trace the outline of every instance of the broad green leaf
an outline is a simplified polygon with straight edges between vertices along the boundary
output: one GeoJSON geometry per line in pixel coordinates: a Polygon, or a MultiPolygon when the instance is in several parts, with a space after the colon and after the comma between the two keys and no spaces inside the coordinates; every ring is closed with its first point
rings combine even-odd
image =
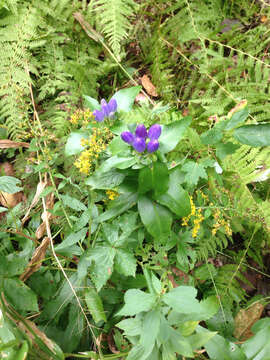
{"type": "MultiPolygon", "coordinates": [[[[112,157],[114,155],[116,155],[121,152],[126,151],[130,148],[130,146],[122,140],[120,136],[117,136],[110,142],[107,148],[107,150],[111,153],[112,157]]],[[[123,128],[126,129],[126,126],[123,128]]]]}
{"type": "Polygon", "coordinates": [[[191,123],[191,117],[186,117],[182,119],[174,122],[173,122],[168,125],[163,125],[162,127],[162,131],[161,135],[159,139],[160,146],[159,147],[159,151],[164,154],[165,154],[173,150],[179,142],[184,136],[186,130],[191,123]]]}
{"type": "Polygon", "coordinates": [[[98,101],[95,99],[89,96],[85,95],[83,95],[84,100],[84,104],[86,108],[88,108],[92,111],[96,110],[100,110],[101,107],[98,101]]]}
{"type": "Polygon", "coordinates": [[[13,194],[23,190],[23,188],[16,185],[21,184],[21,181],[18,179],[14,177],[10,176],[0,176],[0,191],[7,192],[5,193],[13,194]]]}
{"type": "Polygon", "coordinates": [[[133,318],[125,319],[116,324],[116,326],[123,330],[126,336],[136,336],[141,334],[142,328],[141,330],[142,325],[141,320],[138,319],[138,317],[133,318]]]}
{"type": "Polygon", "coordinates": [[[223,134],[221,130],[217,127],[216,126],[211,129],[201,134],[200,139],[201,137],[201,142],[206,145],[213,145],[219,143],[223,136],[223,134]]]}
{"type": "Polygon", "coordinates": [[[110,245],[114,245],[115,246],[119,237],[119,228],[118,224],[103,223],[102,226],[103,231],[103,235],[110,245]]]}
{"type": "Polygon", "coordinates": [[[19,256],[14,252],[15,253],[11,254],[5,256],[1,254],[0,255],[0,276],[11,277],[13,276],[22,274],[26,267],[28,262],[28,257],[19,256]]]}
{"type": "Polygon", "coordinates": [[[111,202],[111,208],[106,211],[98,217],[97,222],[101,223],[121,214],[129,209],[135,205],[138,197],[137,193],[129,193],[121,195],[119,197],[111,202]]]}
{"type": "Polygon", "coordinates": [[[156,197],[157,202],[169,208],[173,212],[180,217],[186,216],[190,213],[191,209],[190,204],[190,199],[187,191],[182,188],[180,184],[180,171],[181,170],[177,169],[171,172],[170,174],[168,191],[164,194],[160,195],[156,197]]]}
{"type": "Polygon", "coordinates": [[[132,347],[131,352],[130,350],[128,356],[126,360],[142,360],[143,355],[145,350],[143,346],[140,344],[136,344],[136,345],[132,347]]]}
{"type": "Polygon", "coordinates": [[[67,156],[76,155],[80,153],[84,148],[81,144],[81,140],[84,139],[88,139],[89,137],[89,133],[85,131],[77,131],[75,132],[71,132],[67,140],[67,142],[65,146],[65,155],[67,156]]]}
{"type": "Polygon", "coordinates": [[[120,90],[115,93],[112,98],[116,99],[117,103],[117,109],[118,111],[121,110],[125,112],[127,112],[131,111],[136,97],[139,93],[141,90],[141,86],[135,86],[130,88],[122,89],[120,90]]]}
{"type": "Polygon", "coordinates": [[[73,304],[72,302],[70,305],[68,316],[68,323],[62,336],[61,343],[61,349],[62,347],[65,352],[73,352],[78,346],[80,342],[83,335],[84,325],[84,318],[80,308],[77,303],[73,304]]]}
{"type": "Polygon", "coordinates": [[[37,297],[35,293],[26,285],[20,280],[15,278],[11,279],[12,278],[7,278],[3,280],[4,292],[6,298],[9,303],[14,306],[16,310],[21,311],[37,311],[39,310],[37,301],[37,297]]]}
{"type": "Polygon", "coordinates": [[[8,211],[8,209],[4,207],[1,207],[0,205],[0,213],[8,211]]]}
{"type": "Polygon", "coordinates": [[[55,251],[58,251],[73,245],[79,242],[82,242],[85,238],[88,228],[84,228],[77,232],[73,232],[66,237],[59,245],[55,246],[55,251]]]}
{"type": "Polygon", "coordinates": [[[138,208],[141,219],[147,230],[152,236],[156,238],[163,239],[169,236],[170,234],[172,222],[172,216],[170,212],[164,207],[151,200],[145,196],[140,196],[138,202],[138,208]]]}
{"type": "Polygon", "coordinates": [[[188,286],[180,286],[178,287],[173,289],[168,293],[163,296],[163,300],[168,306],[172,307],[175,311],[183,314],[196,313],[200,312],[201,311],[201,307],[199,301],[196,299],[197,291],[194,287],[188,286]]]}
{"type": "Polygon", "coordinates": [[[148,312],[143,319],[142,324],[142,330],[140,339],[139,343],[143,346],[145,350],[144,355],[141,359],[145,359],[151,354],[155,344],[156,339],[158,335],[160,326],[160,311],[158,310],[153,310],[149,312],[148,312]]]}
{"type": "Polygon", "coordinates": [[[86,211],[87,209],[87,208],[82,202],[75,198],[68,195],[60,195],[64,205],[76,211],[86,211]]]}
{"type": "Polygon", "coordinates": [[[131,276],[135,277],[136,269],[136,259],[132,253],[125,250],[119,249],[116,250],[115,263],[115,270],[119,273],[125,276],[131,276]]]}
{"type": "Polygon", "coordinates": [[[188,340],[188,336],[187,338],[181,335],[180,332],[177,331],[172,328],[170,330],[170,336],[169,341],[171,349],[172,349],[177,353],[184,356],[194,358],[192,348],[188,340]]]}
{"type": "Polygon", "coordinates": [[[185,172],[186,173],[185,180],[188,184],[192,184],[196,185],[198,182],[200,178],[208,179],[207,178],[207,174],[203,166],[203,165],[200,164],[193,161],[187,161],[183,166],[181,170],[185,172]]]}
{"type": "Polygon", "coordinates": [[[249,114],[249,110],[245,107],[245,108],[241,110],[234,113],[230,119],[226,123],[225,131],[226,130],[230,130],[243,123],[244,123],[247,118],[249,114]]]}
{"type": "Polygon", "coordinates": [[[85,180],[85,184],[91,186],[92,189],[112,189],[116,187],[121,184],[125,177],[125,174],[120,172],[115,169],[112,169],[107,172],[101,172],[98,170],[90,177],[85,180]]]}
{"type": "Polygon", "coordinates": [[[106,315],[104,311],[103,304],[101,298],[98,294],[94,288],[87,288],[85,292],[85,301],[87,305],[87,307],[93,318],[96,323],[102,321],[106,322],[106,315]]]}
{"type": "MultiPolygon", "coordinates": [[[[248,360],[270,360],[270,341],[269,343],[270,335],[270,325],[263,327],[252,337],[245,341],[241,348],[247,357],[248,360]]],[[[252,330],[256,329],[256,326],[252,326],[252,330]]],[[[260,328],[258,325],[257,330],[260,328]]]]}
{"type": "Polygon", "coordinates": [[[113,168],[124,169],[128,168],[135,164],[136,163],[136,159],[134,156],[124,157],[119,157],[116,155],[112,157],[103,162],[103,164],[98,168],[99,173],[103,172],[107,172],[113,168]]]}
{"type": "Polygon", "coordinates": [[[270,124],[259,124],[255,125],[248,125],[242,126],[236,129],[235,129],[233,134],[236,140],[238,140],[240,143],[248,145],[253,147],[268,146],[270,145],[270,124]]]}
{"type": "Polygon", "coordinates": [[[234,144],[231,142],[227,142],[229,143],[221,143],[217,145],[216,149],[216,153],[217,157],[218,157],[222,160],[228,155],[230,155],[234,153],[240,146],[241,145],[234,144]]]}
{"type": "Polygon", "coordinates": [[[155,194],[157,195],[165,193],[168,189],[169,175],[168,169],[166,164],[160,162],[156,162],[151,166],[145,167],[140,170],[139,173],[139,192],[140,194],[144,194],[150,190],[154,190],[155,194]]]}
{"type": "Polygon", "coordinates": [[[203,332],[195,334],[192,335],[188,337],[188,339],[192,348],[192,350],[198,350],[203,346],[212,338],[216,335],[216,332],[212,332],[208,331],[209,332],[203,332]]]}
{"type": "Polygon", "coordinates": [[[116,314],[119,316],[132,316],[140,313],[141,312],[145,312],[150,311],[153,307],[155,303],[156,299],[156,295],[146,293],[138,289],[129,289],[125,294],[124,298],[125,304],[123,308],[116,314]]]}

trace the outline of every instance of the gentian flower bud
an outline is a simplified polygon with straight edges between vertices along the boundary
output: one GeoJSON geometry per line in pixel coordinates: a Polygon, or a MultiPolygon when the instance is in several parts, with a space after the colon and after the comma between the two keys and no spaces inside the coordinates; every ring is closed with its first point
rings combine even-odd
{"type": "Polygon", "coordinates": [[[151,140],[147,145],[147,151],[150,153],[157,151],[159,147],[159,143],[158,140],[154,139],[155,140],[151,140]]]}
{"type": "Polygon", "coordinates": [[[160,137],[161,133],[161,126],[159,124],[155,124],[151,126],[148,132],[148,138],[149,136],[150,140],[155,140],[156,138],[156,140],[160,137]]]}
{"type": "Polygon", "coordinates": [[[135,140],[135,136],[130,132],[128,131],[124,131],[126,132],[122,132],[121,135],[122,140],[127,143],[131,145],[134,141],[135,140]]]}
{"type": "Polygon", "coordinates": [[[144,138],[140,137],[136,137],[132,145],[133,145],[133,147],[136,151],[140,153],[144,151],[146,147],[146,144],[144,138]]]}
{"type": "Polygon", "coordinates": [[[104,119],[105,115],[103,111],[101,110],[102,111],[98,110],[94,110],[93,113],[94,117],[95,115],[95,120],[99,122],[102,122],[104,119]]]}
{"type": "Polygon", "coordinates": [[[143,124],[139,124],[136,129],[135,133],[137,137],[140,137],[145,139],[147,136],[147,131],[144,125],[143,124]]]}
{"type": "Polygon", "coordinates": [[[101,107],[103,112],[106,117],[110,116],[109,115],[109,112],[108,105],[105,99],[102,99],[101,102],[101,107]]]}
{"type": "Polygon", "coordinates": [[[112,98],[109,102],[108,105],[109,113],[113,115],[116,112],[117,108],[117,103],[116,99],[112,98]]]}

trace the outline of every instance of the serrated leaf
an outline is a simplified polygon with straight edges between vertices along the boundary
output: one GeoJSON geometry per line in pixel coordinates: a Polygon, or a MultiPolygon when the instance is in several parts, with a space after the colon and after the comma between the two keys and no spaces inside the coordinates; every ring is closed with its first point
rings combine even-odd
{"type": "Polygon", "coordinates": [[[79,242],[80,241],[82,242],[85,238],[88,228],[84,228],[77,232],[73,232],[66,237],[59,245],[55,246],[55,250],[58,251],[71,246],[79,242]]]}
{"type": "Polygon", "coordinates": [[[135,277],[136,269],[136,259],[133,254],[127,251],[121,249],[117,249],[116,251],[115,262],[115,270],[119,273],[125,276],[131,276],[135,277]]]}
{"type": "Polygon", "coordinates": [[[87,208],[82,202],[75,198],[68,195],[60,195],[64,205],[76,211],[86,211],[87,209],[87,208]]]}
{"type": "Polygon", "coordinates": [[[98,294],[95,289],[91,288],[87,288],[85,292],[85,301],[90,312],[93,318],[96,323],[102,321],[106,322],[106,315],[104,311],[103,304],[101,298],[98,294]]]}
{"type": "Polygon", "coordinates": [[[15,278],[11,279],[12,278],[8,278],[3,280],[4,290],[5,296],[8,302],[9,302],[14,306],[16,310],[21,311],[39,311],[38,307],[37,298],[36,294],[26,285],[20,280],[15,278]]]}
{"type": "Polygon", "coordinates": [[[241,110],[234,113],[230,119],[226,123],[225,131],[226,130],[230,130],[243,123],[244,123],[247,118],[249,114],[249,110],[245,107],[245,108],[241,110]]]}
{"type": "Polygon", "coordinates": [[[216,126],[211,129],[201,134],[201,142],[206,145],[213,145],[219,143],[223,136],[223,134],[221,130],[217,127],[216,126]]]}
{"type": "Polygon", "coordinates": [[[183,166],[181,170],[185,172],[186,172],[185,180],[188,184],[192,184],[196,185],[198,182],[200,178],[207,179],[208,177],[206,172],[203,166],[200,164],[193,161],[187,161],[183,166]]]}
{"type": "Polygon", "coordinates": [[[10,176],[0,176],[0,190],[9,194],[13,194],[23,190],[23,188],[16,185],[21,184],[21,181],[18,179],[14,177],[10,176]]]}
{"type": "Polygon", "coordinates": [[[122,316],[132,316],[138,314],[142,312],[150,311],[155,303],[156,297],[155,295],[146,293],[138,289],[129,289],[125,294],[124,298],[125,304],[123,308],[117,313],[117,315],[122,316]]]}

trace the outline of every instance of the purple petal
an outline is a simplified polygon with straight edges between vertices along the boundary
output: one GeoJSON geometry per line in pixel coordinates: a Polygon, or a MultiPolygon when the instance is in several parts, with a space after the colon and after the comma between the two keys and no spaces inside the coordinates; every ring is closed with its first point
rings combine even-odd
{"type": "Polygon", "coordinates": [[[146,147],[146,145],[145,140],[141,137],[136,137],[132,145],[133,145],[133,147],[136,151],[140,153],[144,151],[146,147]]]}
{"type": "Polygon", "coordinates": [[[147,136],[147,131],[144,125],[143,124],[139,124],[136,129],[135,133],[137,137],[140,137],[145,139],[147,136]]]}
{"type": "Polygon", "coordinates": [[[95,115],[95,120],[99,122],[102,122],[104,120],[104,116],[105,116],[103,111],[98,110],[94,110],[93,113],[94,117],[95,115]]]}
{"type": "Polygon", "coordinates": [[[158,139],[160,137],[161,133],[161,126],[159,124],[155,124],[151,126],[148,132],[148,137],[152,140],[158,139]]]}
{"type": "Polygon", "coordinates": [[[109,112],[111,113],[115,113],[117,109],[117,103],[116,99],[112,98],[109,102],[108,104],[109,112]]]}
{"type": "Polygon", "coordinates": [[[122,131],[121,136],[122,140],[127,143],[131,145],[133,142],[135,138],[133,134],[131,132],[127,131],[123,132],[122,131]]]}
{"type": "Polygon", "coordinates": [[[158,140],[154,139],[156,140],[151,140],[147,145],[147,151],[150,153],[152,153],[156,151],[156,149],[157,151],[159,147],[159,143],[158,140]]]}

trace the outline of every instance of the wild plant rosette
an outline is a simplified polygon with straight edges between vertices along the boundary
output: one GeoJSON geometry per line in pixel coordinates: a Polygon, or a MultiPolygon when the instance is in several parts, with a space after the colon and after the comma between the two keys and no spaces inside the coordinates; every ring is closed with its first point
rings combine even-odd
{"type": "Polygon", "coordinates": [[[161,134],[161,125],[157,124],[152,125],[148,131],[148,132],[143,124],[140,124],[136,127],[135,134],[129,131],[125,131],[121,133],[121,136],[122,140],[132,146],[137,152],[141,153],[143,152],[147,149],[147,153],[152,153],[158,150],[159,146],[159,142],[158,140],[161,134]]]}

